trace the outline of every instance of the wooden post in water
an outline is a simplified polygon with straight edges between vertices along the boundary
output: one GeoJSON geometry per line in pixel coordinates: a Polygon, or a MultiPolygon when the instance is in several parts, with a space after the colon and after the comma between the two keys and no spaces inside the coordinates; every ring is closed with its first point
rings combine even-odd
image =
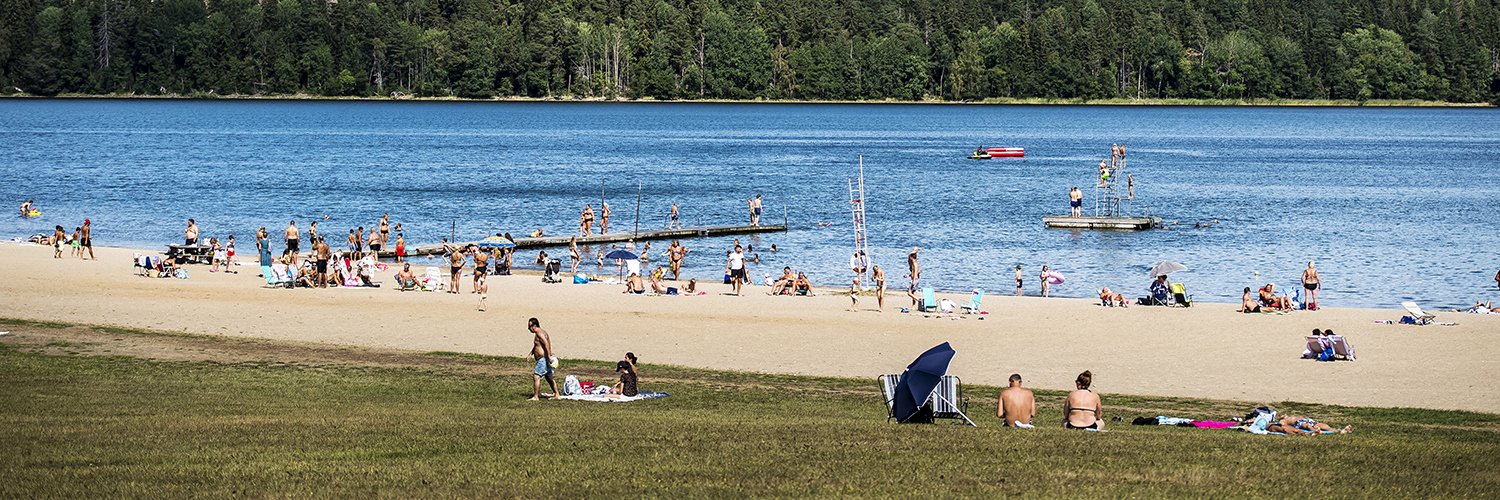
{"type": "Polygon", "coordinates": [[[632,234],[638,235],[639,229],[639,223],[640,209],[642,194],[642,182],[638,180],[638,198],[636,214],[635,221],[635,228],[632,234]]]}

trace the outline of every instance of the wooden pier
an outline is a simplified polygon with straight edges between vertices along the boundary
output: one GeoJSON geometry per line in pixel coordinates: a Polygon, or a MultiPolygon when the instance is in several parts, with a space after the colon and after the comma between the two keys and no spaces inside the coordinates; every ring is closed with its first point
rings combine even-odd
{"type": "MultiPolygon", "coordinates": [[[[632,241],[684,239],[778,232],[785,232],[788,227],[784,225],[763,225],[759,226],[716,226],[686,227],[679,229],[644,230],[636,232],[618,232],[578,237],[578,244],[603,244],[632,241]]],[[[517,249],[565,246],[574,238],[571,234],[566,236],[523,237],[513,238],[517,249]]],[[[406,248],[408,256],[441,254],[443,250],[442,244],[411,245],[406,248]]],[[[381,257],[395,257],[394,248],[378,252],[381,257]]],[[[458,242],[453,245],[461,248],[478,241],[458,242]]]]}
{"type": "Polygon", "coordinates": [[[1048,228],[1077,229],[1105,229],[1128,230],[1141,230],[1150,229],[1161,222],[1161,217],[1110,217],[1088,216],[1079,217],[1063,216],[1042,217],[1048,228]]]}

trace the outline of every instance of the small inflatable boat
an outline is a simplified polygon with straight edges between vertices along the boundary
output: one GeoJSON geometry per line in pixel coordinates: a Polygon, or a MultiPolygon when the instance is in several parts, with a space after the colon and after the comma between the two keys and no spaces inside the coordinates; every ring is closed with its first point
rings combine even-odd
{"type": "Polygon", "coordinates": [[[1025,153],[1025,148],[989,148],[984,151],[991,157],[1024,157],[1025,153]]]}

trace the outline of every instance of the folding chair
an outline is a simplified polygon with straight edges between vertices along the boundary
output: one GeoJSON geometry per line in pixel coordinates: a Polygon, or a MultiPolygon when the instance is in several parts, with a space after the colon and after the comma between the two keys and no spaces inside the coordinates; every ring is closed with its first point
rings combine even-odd
{"type": "Polygon", "coordinates": [[[895,418],[894,411],[895,396],[897,385],[899,382],[899,375],[891,374],[886,375],[882,375],[878,378],[887,409],[888,421],[895,418]]]}
{"type": "Polygon", "coordinates": [[[962,305],[960,307],[969,311],[969,313],[979,313],[980,306],[984,293],[984,289],[980,289],[976,289],[973,293],[970,304],[962,305]]]}
{"type": "Polygon", "coordinates": [[[1184,307],[1191,307],[1192,304],[1191,295],[1186,294],[1185,287],[1182,283],[1170,283],[1170,289],[1171,293],[1176,303],[1184,307]]]}
{"type": "Polygon", "coordinates": [[[937,303],[934,296],[934,290],[930,287],[925,287],[922,289],[923,295],[923,301],[919,309],[921,312],[929,312],[937,310],[937,303]]]}
{"type": "Polygon", "coordinates": [[[1343,336],[1339,335],[1327,336],[1331,342],[1335,357],[1350,360],[1356,360],[1354,349],[1343,336]]]}
{"type": "Polygon", "coordinates": [[[933,409],[933,418],[963,419],[969,425],[978,427],[965,415],[969,403],[968,399],[961,399],[960,390],[961,382],[958,376],[951,375],[945,375],[929,397],[928,402],[933,409]]]}
{"type": "Polygon", "coordinates": [[[277,273],[273,270],[272,266],[260,266],[264,277],[268,286],[282,286],[291,282],[290,278],[277,273]]]}
{"type": "Polygon", "coordinates": [[[1402,306],[1410,313],[1412,317],[1418,325],[1426,325],[1431,323],[1435,318],[1435,314],[1427,313],[1422,310],[1415,302],[1402,302],[1402,306]]]}
{"type": "Polygon", "coordinates": [[[1319,354],[1325,351],[1322,341],[1323,337],[1319,336],[1306,336],[1306,352],[1303,357],[1306,359],[1317,359],[1319,354]]]}

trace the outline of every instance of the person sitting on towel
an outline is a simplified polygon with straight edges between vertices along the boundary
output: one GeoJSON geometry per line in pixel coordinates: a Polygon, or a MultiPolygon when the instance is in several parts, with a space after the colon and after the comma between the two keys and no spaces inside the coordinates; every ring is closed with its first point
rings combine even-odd
{"type": "Polygon", "coordinates": [[[626,290],[621,293],[632,294],[637,294],[644,293],[645,290],[644,285],[639,275],[632,273],[626,280],[626,290]]]}
{"type": "Polygon", "coordinates": [[[617,362],[616,370],[620,375],[620,382],[610,389],[610,394],[616,396],[633,397],[638,395],[638,377],[631,363],[628,361],[621,361],[617,362]]]}
{"type": "Polygon", "coordinates": [[[794,293],[805,291],[812,296],[812,292],[810,282],[803,272],[799,272],[793,286],[794,293]]]}
{"type": "Polygon", "coordinates": [[[1012,426],[1022,428],[1033,428],[1032,421],[1035,415],[1035,402],[1033,393],[1029,390],[1021,387],[1022,377],[1018,374],[1012,374],[1009,378],[1009,387],[1001,391],[998,396],[997,416],[1003,420],[1005,426],[1012,426]]]}
{"type": "Polygon", "coordinates": [[[1062,424],[1065,429],[1080,429],[1103,430],[1105,424],[1102,415],[1102,402],[1097,394],[1089,390],[1091,383],[1092,376],[1091,372],[1086,370],[1079,375],[1075,382],[1077,389],[1066,396],[1064,407],[1064,416],[1062,424]]]}
{"type": "Polygon", "coordinates": [[[1250,287],[1245,287],[1242,297],[1242,308],[1238,311],[1245,313],[1261,312],[1261,308],[1253,296],[1250,287]]]}
{"type": "Polygon", "coordinates": [[[410,264],[404,264],[403,269],[396,277],[401,290],[405,291],[419,286],[415,277],[411,271],[410,264]]]}

